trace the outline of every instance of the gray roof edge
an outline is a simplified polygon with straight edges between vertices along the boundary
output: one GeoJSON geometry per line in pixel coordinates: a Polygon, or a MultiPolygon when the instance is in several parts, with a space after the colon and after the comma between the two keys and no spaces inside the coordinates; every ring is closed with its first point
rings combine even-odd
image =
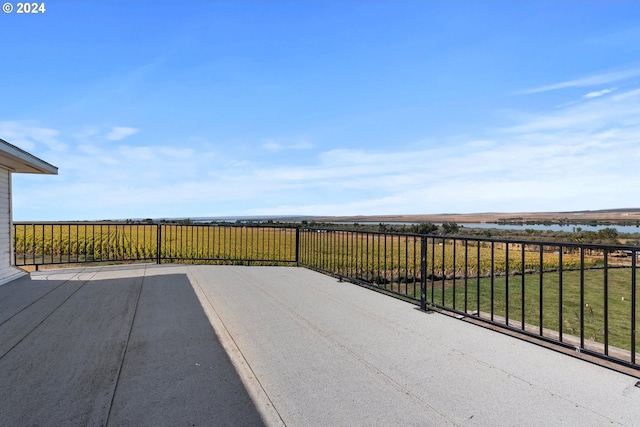
{"type": "Polygon", "coordinates": [[[29,166],[36,169],[44,174],[58,174],[58,168],[39,158],[15,146],[0,138],[0,149],[9,155],[25,163],[29,166]]]}

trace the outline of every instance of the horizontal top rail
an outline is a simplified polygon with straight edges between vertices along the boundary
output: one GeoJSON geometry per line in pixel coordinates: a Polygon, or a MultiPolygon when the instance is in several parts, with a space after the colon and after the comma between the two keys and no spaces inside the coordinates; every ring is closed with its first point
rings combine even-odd
{"type": "Polygon", "coordinates": [[[577,242],[541,240],[514,239],[510,238],[498,238],[475,236],[467,236],[459,234],[450,235],[440,234],[429,234],[411,233],[396,231],[370,231],[352,230],[334,229],[321,227],[317,228],[305,227],[301,227],[301,230],[315,232],[350,232],[374,235],[394,235],[414,237],[421,237],[438,240],[476,241],[489,243],[493,242],[498,243],[519,244],[530,245],[557,246],[577,248],[598,249],[606,249],[612,251],[619,250],[640,251],[640,246],[636,245],[577,242]]]}

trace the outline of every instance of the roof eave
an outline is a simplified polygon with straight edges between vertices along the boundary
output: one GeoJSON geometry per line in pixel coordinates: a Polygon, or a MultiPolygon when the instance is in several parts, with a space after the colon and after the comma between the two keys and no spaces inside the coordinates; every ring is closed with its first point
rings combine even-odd
{"type": "Polygon", "coordinates": [[[18,173],[24,173],[45,174],[58,175],[58,168],[19,148],[1,139],[0,140],[0,165],[7,168],[13,172],[18,173]]]}

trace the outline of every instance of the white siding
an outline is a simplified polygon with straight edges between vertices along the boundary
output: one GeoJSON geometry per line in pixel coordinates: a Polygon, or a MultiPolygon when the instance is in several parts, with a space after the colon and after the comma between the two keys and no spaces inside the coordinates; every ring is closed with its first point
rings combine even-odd
{"type": "Polygon", "coordinates": [[[11,172],[4,168],[0,167],[0,284],[5,283],[26,273],[12,266],[13,262],[12,227],[11,192],[11,172]]]}

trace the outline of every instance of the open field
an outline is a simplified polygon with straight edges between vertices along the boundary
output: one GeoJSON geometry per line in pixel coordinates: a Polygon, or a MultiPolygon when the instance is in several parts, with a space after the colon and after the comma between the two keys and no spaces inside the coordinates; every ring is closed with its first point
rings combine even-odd
{"type": "MultiPolygon", "coordinates": [[[[376,282],[407,280],[420,275],[420,237],[403,235],[364,233],[357,234],[339,231],[322,233],[319,237],[313,235],[301,241],[301,254],[303,259],[313,262],[317,259],[322,261],[323,266],[346,275],[357,275],[367,280],[376,282]]],[[[580,256],[577,252],[563,253],[561,261],[557,245],[526,244],[508,243],[461,240],[431,238],[427,239],[427,276],[441,278],[488,276],[493,273],[505,273],[545,271],[558,269],[562,262],[562,269],[576,269],[580,267],[580,256]]],[[[591,256],[585,259],[585,267],[592,267],[601,264],[599,256],[591,256]]]]}
{"type": "MultiPolygon", "coordinates": [[[[513,323],[531,325],[573,336],[579,336],[583,327],[585,340],[604,343],[605,325],[608,336],[608,344],[623,349],[630,350],[632,333],[630,320],[633,313],[632,297],[633,293],[631,276],[633,272],[631,268],[610,268],[607,272],[607,284],[605,288],[604,269],[585,269],[583,285],[584,293],[582,304],[580,300],[581,277],[579,271],[552,272],[518,276],[506,276],[473,280],[463,280],[439,282],[433,282],[432,293],[433,302],[462,311],[466,308],[468,312],[480,312],[502,318],[501,322],[508,318],[513,323]],[[605,312],[605,299],[607,307],[605,312]]],[[[636,308],[636,317],[640,314],[640,310],[636,308]]]]}
{"type": "MultiPolygon", "coordinates": [[[[427,301],[439,306],[485,318],[520,329],[524,324],[527,330],[537,333],[544,329],[543,335],[558,338],[558,332],[563,332],[564,342],[571,341],[565,337],[572,336],[574,345],[579,345],[579,337],[583,329],[585,341],[604,344],[605,332],[605,316],[608,345],[630,353],[632,342],[631,320],[633,313],[632,269],[628,268],[609,269],[606,289],[607,309],[605,314],[604,269],[589,269],[584,272],[584,298],[580,301],[580,271],[564,271],[560,280],[560,272],[536,273],[516,276],[476,277],[463,277],[455,280],[434,278],[427,281],[427,301]]],[[[415,301],[420,298],[420,280],[377,284],[378,288],[407,296],[415,301]]],[[[635,317],[640,319],[640,308],[636,307],[635,317]]],[[[640,342],[636,342],[636,352],[640,352],[640,342]]]]}
{"type": "Polygon", "coordinates": [[[164,262],[199,261],[214,263],[228,263],[250,261],[267,263],[271,262],[295,260],[295,230],[282,228],[229,226],[197,226],[137,224],[57,224],[15,225],[14,248],[16,256],[16,265],[43,264],[52,264],[144,260],[160,260],[164,262]]]}

